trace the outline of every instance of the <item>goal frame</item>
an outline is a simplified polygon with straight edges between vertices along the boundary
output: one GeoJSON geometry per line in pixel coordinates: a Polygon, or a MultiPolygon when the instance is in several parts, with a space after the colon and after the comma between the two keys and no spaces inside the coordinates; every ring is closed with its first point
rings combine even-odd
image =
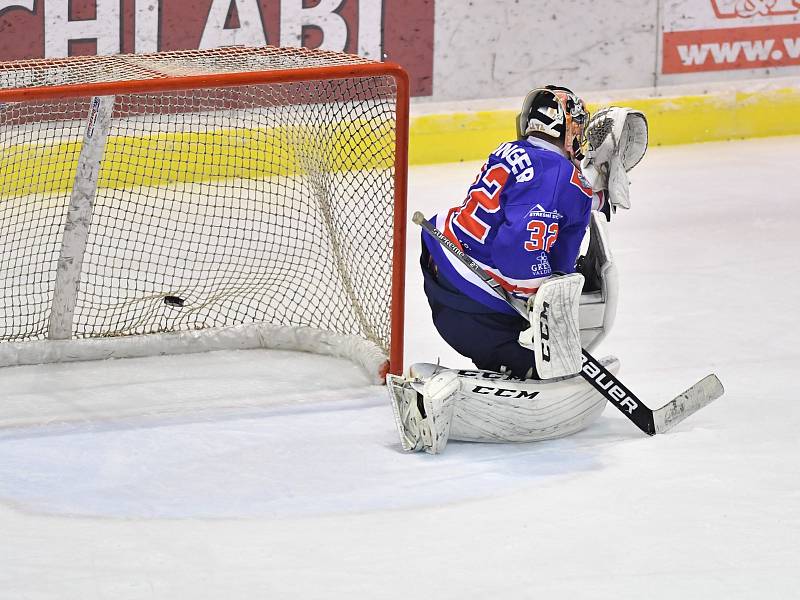
{"type": "MultiPolygon", "coordinates": [[[[153,92],[162,92],[268,84],[275,84],[373,77],[391,77],[395,82],[397,93],[395,145],[393,233],[390,334],[390,346],[387,373],[401,374],[403,367],[406,221],[407,217],[408,159],[410,101],[410,83],[408,73],[400,65],[390,62],[367,62],[356,64],[321,66],[299,68],[174,76],[159,71],[132,65],[117,56],[103,56],[102,60],[111,61],[118,59],[125,68],[140,70],[142,78],[9,89],[0,89],[0,103],[92,97],[153,92]]],[[[87,60],[98,60],[97,56],[60,59],[43,59],[0,62],[0,73],[16,68],[55,67],[87,60]]],[[[148,53],[134,56],[147,57],[148,53]]],[[[231,50],[242,50],[237,46],[231,50]]],[[[39,342],[22,342],[28,344],[39,342]]]]}

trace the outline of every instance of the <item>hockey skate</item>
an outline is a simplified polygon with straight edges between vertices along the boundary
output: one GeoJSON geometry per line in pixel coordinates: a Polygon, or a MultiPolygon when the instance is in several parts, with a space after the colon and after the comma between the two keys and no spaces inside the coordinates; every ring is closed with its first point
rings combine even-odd
{"type": "Polygon", "coordinates": [[[457,372],[446,370],[438,373],[426,380],[412,379],[391,375],[387,376],[387,385],[398,431],[403,450],[407,452],[415,452],[423,450],[430,454],[437,454],[443,451],[447,444],[456,398],[460,385],[457,372]]]}

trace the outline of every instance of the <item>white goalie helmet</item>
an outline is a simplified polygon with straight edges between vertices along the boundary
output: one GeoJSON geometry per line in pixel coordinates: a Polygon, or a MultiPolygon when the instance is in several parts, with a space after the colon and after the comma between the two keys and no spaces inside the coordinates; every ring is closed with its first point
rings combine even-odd
{"type": "Polygon", "coordinates": [[[551,85],[534,89],[527,94],[517,120],[517,138],[522,139],[533,133],[541,133],[563,141],[565,150],[571,160],[580,160],[583,156],[586,142],[585,129],[590,117],[584,101],[567,88],[551,85]]]}

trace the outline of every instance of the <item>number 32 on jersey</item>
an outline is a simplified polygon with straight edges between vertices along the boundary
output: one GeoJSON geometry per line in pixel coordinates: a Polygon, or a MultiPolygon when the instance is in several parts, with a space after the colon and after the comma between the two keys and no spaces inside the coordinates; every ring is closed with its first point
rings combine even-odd
{"type": "Polygon", "coordinates": [[[548,225],[543,220],[531,220],[527,226],[527,230],[530,231],[530,240],[524,243],[525,250],[532,252],[543,250],[548,253],[558,237],[559,227],[558,222],[553,222],[548,225]]]}
{"type": "MultiPolygon", "coordinates": [[[[476,215],[478,208],[489,214],[496,213],[500,207],[500,196],[510,174],[508,168],[502,164],[496,164],[487,170],[488,165],[484,165],[483,169],[470,189],[467,197],[452,221],[464,232],[479,242],[484,243],[491,227],[476,215]]],[[[530,239],[524,242],[524,249],[531,252],[543,250],[548,253],[558,237],[559,225],[555,222],[548,224],[541,220],[532,220],[527,224],[527,229],[530,233],[530,239]]]]}
{"type": "Polygon", "coordinates": [[[454,223],[469,236],[482,243],[492,227],[476,216],[476,212],[479,208],[490,214],[498,211],[500,207],[500,197],[502,190],[508,179],[510,172],[503,164],[497,164],[486,170],[487,164],[471,188],[465,200],[454,219],[454,223]]]}

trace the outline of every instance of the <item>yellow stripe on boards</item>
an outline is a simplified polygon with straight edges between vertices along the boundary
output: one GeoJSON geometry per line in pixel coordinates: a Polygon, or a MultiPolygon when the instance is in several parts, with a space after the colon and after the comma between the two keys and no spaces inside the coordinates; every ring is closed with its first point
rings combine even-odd
{"type": "MultiPolygon", "coordinates": [[[[167,132],[138,136],[108,136],[97,187],[126,189],[141,186],[161,186],[170,184],[243,178],[260,179],[322,171],[333,172],[392,168],[394,164],[394,130],[391,121],[356,120],[311,128],[307,126],[277,127],[266,129],[234,129],[203,132],[167,132]]],[[[18,144],[0,148],[0,198],[18,197],[33,194],[68,195],[72,189],[82,141],[72,139],[45,144],[18,144]]]]}
{"type": "MultiPolygon", "coordinates": [[[[791,88],[756,92],[733,92],[691,96],[615,100],[612,104],[634,108],[643,111],[648,119],[651,145],[669,145],[782,135],[799,135],[800,129],[800,89],[791,88]]],[[[485,159],[499,144],[516,136],[515,123],[517,112],[507,110],[420,115],[411,120],[410,163],[415,165],[485,159]]],[[[593,112],[601,106],[591,103],[588,108],[593,112]]]]}
{"type": "MultiPolygon", "coordinates": [[[[110,135],[99,179],[100,188],[125,188],[241,178],[264,178],[295,175],[314,170],[343,171],[373,168],[390,169],[394,161],[394,134],[391,120],[354,120],[314,128],[297,126],[262,129],[235,129],[198,132],[172,131],[139,136],[110,135]]],[[[642,110],[648,118],[651,145],[668,145],[758,137],[800,134],[800,89],[791,88],[750,92],[732,92],[676,97],[621,99],[612,103],[642,110]]],[[[516,111],[506,110],[417,115],[411,119],[410,130],[409,163],[419,165],[485,159],[500,143],[515,138],[516,111]]],[[[0,199],[35,194],[70,194],[82,142],[73,139],[45,144],[26,143],[0,147],[0,199]]],[[[593,112],[600,107],[596,104],[589,107],[593,112]]]]}

